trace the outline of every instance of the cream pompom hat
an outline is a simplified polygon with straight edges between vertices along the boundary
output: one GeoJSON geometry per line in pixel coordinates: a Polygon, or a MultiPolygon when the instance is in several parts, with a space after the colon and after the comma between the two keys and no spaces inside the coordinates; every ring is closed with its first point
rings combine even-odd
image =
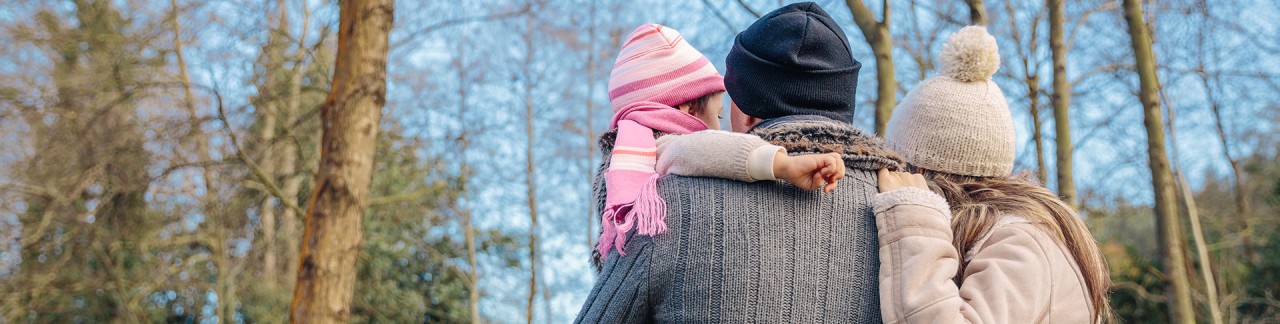
{"type": "Polygon", "coordinates": [[[902,155],[909,164],[929,170],[962,175],[986,177],[1011,175],[1015,157],[1015,133],[1010,110],[1001,89],[990,78],[1001,66],[997,43],[983,26],[968,26],[955,33],[944,46],[939,58],[942,74],[928,79],[909,92],[895,109],[887,127],[886,141],[889,147],[902,155]]]}

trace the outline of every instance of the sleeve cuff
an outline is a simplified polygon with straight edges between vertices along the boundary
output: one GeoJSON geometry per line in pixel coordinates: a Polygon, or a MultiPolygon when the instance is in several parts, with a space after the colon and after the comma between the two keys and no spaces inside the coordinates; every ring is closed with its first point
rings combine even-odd
{"type": "Polygon", "coordinates": [[[749,177],[755,180],[777,180],[773,171],[774,167],[774,160],[776,153],[780,151],[786,153],[785,147],[767,144],[756,148],[752,151],[747,165],[749,177]]]}
{"type": "Polygon", "coordinates": [[[935,209],[947,217],[949,222],[952,217],[948,204],[944,198],[930,190],[912,187],[905,187],[895,190],[876,194],[871,200],[871,204],[874,208],[874,212],[878,214],[900,205],[917,205],[935,209]]]}

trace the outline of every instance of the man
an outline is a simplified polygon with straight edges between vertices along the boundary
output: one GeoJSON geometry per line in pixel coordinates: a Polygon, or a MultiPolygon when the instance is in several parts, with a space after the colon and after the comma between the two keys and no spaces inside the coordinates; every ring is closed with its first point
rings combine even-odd
{"type": "Polygon", "coordinates": [[[784,323],[834,322],[880,322],[877,275],[879,266],[875,222],[868,200],[877,193],[876,171],[881,168],[899,169],[901,161],[880,142],[850,125],[859,63],[852,58],[846,36],[830,16],[815,3],[798,3],[773,11],[739,34],[727,59],[726,88],[733,101],[731,118],[733,131],[748,132],[787,149],[790,154],[839,152],[848,168],[841,186],[832,193],[806,191],[778,182],[745,183],[713,178],[668,176],[661,179],[657,188],[667,204],[667,232],[653,237],[630,233],[625,256],[611,252],[576,322],[593,323],[690,322],[761,322],[784,323]]]}

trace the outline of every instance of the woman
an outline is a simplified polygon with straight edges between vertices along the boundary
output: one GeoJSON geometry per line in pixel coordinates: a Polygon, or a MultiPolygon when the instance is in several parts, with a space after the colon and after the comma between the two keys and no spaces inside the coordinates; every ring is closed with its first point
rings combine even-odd
{"type": "Polygon", "coordinates": [[[1099,322],[1111,318],[1106,295],[1110,285],[1107,268],[1090,233],[1075,211],[1044,187],[1022,175],[1013,175],[1015,136],[1010,113],[1001,90],[990,78],[1000,65],[996,41],[983,27],[969,26],[956,33],[944,47],[940,58],[943,75],[930,78],[911,91],[895,110],[887,129],[886,144],[902,155],[916,174],[880,171],[880,193],[872,200],[877,220],[881,259],[880,280],[881,309],[886,322],[969,323],[1074,323],[1099,322]]]}

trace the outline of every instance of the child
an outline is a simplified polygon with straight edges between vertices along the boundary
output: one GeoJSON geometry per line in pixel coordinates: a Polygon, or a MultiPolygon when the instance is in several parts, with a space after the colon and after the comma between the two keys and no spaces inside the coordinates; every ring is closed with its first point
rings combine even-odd
{"type": "Polygon", "coordinates": [[[676,30],[656,24],[639,26],[626,40],[616,61],[609,80],[609,98],[615,113],[608,132],[601,136],[601,145],[605,158],[598,171],[604,174],[592,187],[600,209],[602,233],[592,261],[598,272],[604,256],[614,249],[625,255],[624,248],[629,232],[634,229],[641,235],[653,236],[665,231],[665,202],[657,195],[656,182],[660,175],[668,174],[713,176],[743,181],[783,179],[807,191],[821,187],[830,192],[844,173],[843,161],[835,154],[819,154],[788,156],[782,147],[771,145],[756,136],[717,131],[724,90],[723,78],[706,57],[687,43],[676,30]],[[678,143],[698,141],[707,150],[687,149],[678,143]],[[679,136],[666,134],[691,134],[679,136]]]}
{"type": "Polygon", "coordinates": [[[943,48],[940,59],[943,75],[928,79],[907,94],[890,119],[886,136],[887,144],[903,156],[913,170],[920,170],[923,175],[881,170],[879,180],[880,193],[872,201],[876,214],[880,245],[880,293],[884,322],[947,323],[1095,323],[1111,318],[1106,294],[1110,285],[1108,272],[1094,239],[1073,209],[1044,187],[1024,176],[1011,175],[1015,154],[1015,135],[1010,113],[1001,90],[990,78],[1000,65],[996,41],[983,27],[969,26],[956,33],[943,48]]]}

